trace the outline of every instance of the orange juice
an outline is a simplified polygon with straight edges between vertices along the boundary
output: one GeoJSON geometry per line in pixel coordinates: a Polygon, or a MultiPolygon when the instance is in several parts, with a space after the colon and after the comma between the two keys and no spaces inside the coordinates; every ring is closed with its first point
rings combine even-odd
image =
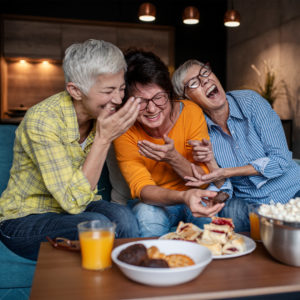
{"type": "Polygon", "coordinates": [[[79,237],[81,249],[82,261],[82,267],[86,269],[93,270],[99,270],[104,269],[110,267],[112,263],[111,260],[111,254],[113,245],[114,237],[114,232],[107,230],[108,231],[102,230],[95,230],[91,231],[80,232],[79,237]]]}
{"type": "Polygon", "coordinates": [[[257,241],[261,239],[260,236],[259,219],[258,215],[254,212],[250,212],[249,214],[250,224],[250,234],[251,238],[257,241]]]}

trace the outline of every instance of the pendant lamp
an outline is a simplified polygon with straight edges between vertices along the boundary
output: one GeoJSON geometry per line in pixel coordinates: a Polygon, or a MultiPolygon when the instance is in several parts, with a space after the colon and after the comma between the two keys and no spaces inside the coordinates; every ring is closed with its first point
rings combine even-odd
{"type": "Polygon", "coordinates": [[[196,7],[192,6],[191,6],[184,8],[183,17],[183,22],[184,24],[193,25],[199,23],[199,18],[200,16],[199,11],[196,7]]]}
{"type": "Polygon", "coordinates": [[[155,6],[152,3],[146,2],[142,4],[141,4],[139,8],[138,17],[139,15],[139,20],[146,22],[151,22],[155,20],[156,14],[156,10],[155,6]]]}

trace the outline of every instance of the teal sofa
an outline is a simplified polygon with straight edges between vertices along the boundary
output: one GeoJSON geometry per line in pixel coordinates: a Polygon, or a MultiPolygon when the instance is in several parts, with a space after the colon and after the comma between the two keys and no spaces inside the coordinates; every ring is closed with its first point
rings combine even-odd
{"type": "MultiPolygon", "coordinates": [[[[27,300],[29,297],[36,264],[36,262],[24,258],[17,255],[11,251],[0,241],[0,300],[27,300]]],[[[9,172],[12,164],[13,156],[13,147],[17,125],[13,124],[0,124],[0,196],[8,184],[9,176],[9,172]]],[[[110,185],[107,166],[105,165],[99,181],[99,192],[105,200],[110,201],[111,183],[110,185]]]]}

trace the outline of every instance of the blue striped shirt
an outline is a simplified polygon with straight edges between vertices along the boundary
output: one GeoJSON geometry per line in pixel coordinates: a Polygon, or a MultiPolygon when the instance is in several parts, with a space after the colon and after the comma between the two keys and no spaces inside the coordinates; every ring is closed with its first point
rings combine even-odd
{"type": "Polygon", "coordinates": [[[289,150],[287,145],[284,131],[279,117],[266,100],[257,93],[249,90],[241,90],[226,93],[229,106],[229,116],[227,123],[231,136],[226,133],[206,115],[206,119],[211,140],[216,160],[220,167],[225,168],[245,166],[250,164],[261,174],[254,176],[245,176],[231,177],[231,182],[233,186],[233,198],[243,199],[250,202],[269,203],[272,199],[274,202],[287,203],[300,189],[300,167],[292,159],[292,154],[289,150]]]}

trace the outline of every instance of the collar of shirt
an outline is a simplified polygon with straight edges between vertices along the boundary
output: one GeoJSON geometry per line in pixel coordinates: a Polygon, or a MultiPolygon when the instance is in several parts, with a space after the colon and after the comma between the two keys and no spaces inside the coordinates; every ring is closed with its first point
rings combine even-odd
{"type": "MultiPolygon", "coordinates": [[[[226,93],[226,98],[228,102],[229,106],[229,115],[228,120],[232,118],[243,119],[244,119],[244,116],[238,104],[235,100],[231,92],[227,92],[229,93],[226,93]]],[[[211,130],[213,126],[218,127],[220,126],[215,123],[205,114],[205,116],[209,132],[211,130]]]]}
{"type": "MultiPolygon", "coordinates": [[[[62,112],[65,122],[67,129],[67,134],[69,141],[69,142],[78,141],[79,141],[80,138],[79,129],[76,112],[73,103],[73,101],[70,95],[69,95],[65,90],[62,98],[61,101],[62,112]]],[[[94,141],[95,133],[95,128],[96,122],[94,122],[93,127],[87,138],[85,149],[86,148],[94,141]]]]}

